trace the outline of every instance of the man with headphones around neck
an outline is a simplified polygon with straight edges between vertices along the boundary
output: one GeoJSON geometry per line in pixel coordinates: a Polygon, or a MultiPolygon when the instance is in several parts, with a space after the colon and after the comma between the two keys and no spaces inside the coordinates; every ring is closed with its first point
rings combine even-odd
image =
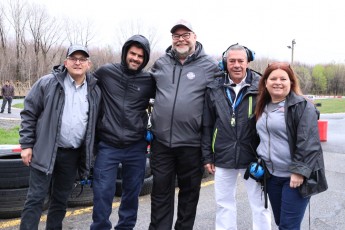
{"type": "MultiPolygon", "coordinates": [[[[254,60],[254,52],[244,46],[237,44],[233,44],[223,53],[223,57],[224,74],[217,78],[207,86],[204,110],[203,123],[202,149],[204,166],[207,171],[215,175],[215,195],[217,206],[215,229],[219,230],[224,229],[237,229],[236,194],[237,179],[239,174],[244,175],[246,169],[250,163],[256,160],[256,155],[255,150],[258,144],[258,140],[255,127],[255,118],[254,113],[258,91],[258,86],[260,74],[248,68],[249,62],[254,60]]],[[[264,208],[264,199],[261,193],[261,185],[252,179],[244,180],[252,212],[253,222],[253,230],[271,230],[271,214],[269,210],[264,208]]]]}

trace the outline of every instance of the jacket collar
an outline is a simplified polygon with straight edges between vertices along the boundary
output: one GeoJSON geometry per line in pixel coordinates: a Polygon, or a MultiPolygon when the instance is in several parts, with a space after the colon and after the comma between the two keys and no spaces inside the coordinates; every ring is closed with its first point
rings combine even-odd
{"type": "MultiPolygon", "coordinates": [[[[52,74],[55,76],[59,83],[63,86],[63,84],[64,80],[68,73],[66,67],[63,65],[57,65],[53,67],[52,74]]],[[[87,86],[92,88],[96,85],[97,81],[96,79],[92,77],[90,73],[87,72],[86,75],[86,80],[88,84],[89,85],[87,86]]]]}
{"type": "Polygon", "coordinates": [[[289,107],[299,103],[305,100],[303,97],[303,96],[298,95],[294,92],[292,91],[291,90],[289,94],[288,94],[286,98],[287,106],[289,107]]]}

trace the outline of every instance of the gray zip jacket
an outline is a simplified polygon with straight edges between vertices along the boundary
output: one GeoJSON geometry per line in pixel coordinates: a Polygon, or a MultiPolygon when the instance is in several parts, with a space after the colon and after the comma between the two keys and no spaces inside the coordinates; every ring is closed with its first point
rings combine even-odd
{"type": "MultiPolygon", "coordinates": [[[[30,166],[47,174],[51,174],[53,172],[56,156],[58,146],[57,146],[61,125],[61,120],[65,99],[65,95],[63,85],[63,81],[67,74],[67,69],[63,66],[55,66],[53,73],[42,77],[35,83],[25,99],[24,104],[24,109],[20,112],[21,118],[20,139],[19,141],[23,149],[28,148],[33,148],[33,156],[30,166]]],[[[101,92],[99,88],[96,84],[96,79],[87,74],[86,78],[88,89],[89,113],[87,130],[86,131],[85,140],[82,146],[83,150],[79,167],[79,174],[82,179],[89,177],[93,156],[93,151],[95,136],[95,129],[101,97],[101,92]]]]}
{"type": "Polygon", "coordinates": [[[219,71],[216,60],[205,54],[204,50],[201,43],[197,42],[195,51],[182,65],[171,46],[167,48],[166,54],[158,59],[152,67],[151,72],[155,79],[157,87],[156,94],[152,116],[152,130],[157,141],[166,146],[172,148],[185,146],[196,147],[200,147],[201,143],[202,122],[203,110],[206,87],[209,83],[213,81],[215,73],[219,71]]]}
{"type": "MultiPolygon", "coordinates": [[[[313,104],[307,101],[304,97],[297,95],[293,92],[290,92],[286,99],[284,107],[284,114],[286,129],[286,136],[289,146],[282,147],[282,140],[272,139],[269,130],[267,131],[265,123],[260,121],[260,119],[267,119],[265,114],[259,118],[257,125],[261,140],[258,149],[258,155],[263,156],[264,161],[273,161],[273,169],[279,172],[278,176],[288,176],[292,173],[300,174],[308,178],[312,172],[325,167],[324,166],[323,153],[319,137],[317,121],[318,117],[318,112],[313,104]],[[291,157],[288,161],[282,162],[281,157],[291,157]],[[274,147],[269,148],[268,150],[270,141],[274,146],[275,152],[270,153],[274,147]],[[284,171],[290,174],[280,174],[284,171]],[[286,155],[281,155],[283,151],[286,155]]],[[[269,163],[268,168],[273,175],[276,175],[269,163]]]]}

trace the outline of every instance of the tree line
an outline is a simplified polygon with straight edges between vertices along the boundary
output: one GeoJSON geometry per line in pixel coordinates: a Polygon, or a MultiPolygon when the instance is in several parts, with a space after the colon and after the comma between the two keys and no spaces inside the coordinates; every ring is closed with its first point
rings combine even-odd
{"type": "MultiPolygon", "coordinates": [[[[90,45],[97,37],[92,21],[86,18],[83,22],[68,18],[57,18],[49,14],[45,6],[35,3],[30,3],[25,0],[8,0],[6,1],[0,1],[0,83],[4,83],[6,79],[18,84],[25,84],[28,88],[39,78],[51,72],[53,66],[62,63],[66,56],[66,50],[70,44],[80,44],[90,47],[90,45]]],[[[345,87],[345,65],[333,63],[327,64],[308,65],[298,62],[294,62],[293,68],[297,74],[304,94],[331,95],[344,95],[345,87]]],[[[122,44],[132,35],[140,33],[147,37],[150,42],[152,51],[150,61],[147,67],[148,69],[156,59],[164,53],[164,50],[155,50],[155,47],[159,40],[156,29],[152,27],[148,27],[144,25],[139,21],[128,21],[117,27],[117,34],[115,47],[108,45],[104,47],[89,48],[93,65],[93,70],[106,63],[120,61],[122,44]]],[[[260,58],[251,63],[250,67],[257,71],[262,73],[269,63],[275,60],[264,58],[260,58]]],[[[216,59],[221,60],[220,54],[216,59]]]]}

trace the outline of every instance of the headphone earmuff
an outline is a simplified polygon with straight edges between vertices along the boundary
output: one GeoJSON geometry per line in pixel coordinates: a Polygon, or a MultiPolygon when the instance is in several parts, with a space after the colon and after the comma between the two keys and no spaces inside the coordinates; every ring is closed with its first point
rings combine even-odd
{"type": "MultiPolygon", "coordinates": [[[[222,61],[223,67],[225,72],[228,73],[227,66],[227,53],[230,48],[236,45],[239,45],[237,42],[236,44],[234,44],[228,47],[222,54],[222,61]]],[[[254,61],[255,57],[255,52],[244,46],[240,45],[240,46],[242,46],[245,50],[247,55],[247,59],[248,63],[252,61],[254,61]]]]}

